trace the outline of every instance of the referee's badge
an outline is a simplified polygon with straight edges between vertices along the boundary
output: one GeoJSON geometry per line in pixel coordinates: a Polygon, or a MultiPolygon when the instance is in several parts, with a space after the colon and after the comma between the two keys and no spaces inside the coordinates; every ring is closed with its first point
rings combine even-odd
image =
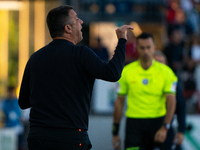
{"type": "Polygon", "coordinates": [[[120,86],[119,82],[116,82],[115,87],[116,87],[116,91],[119,92],[120,92],[120,86]]]}
{"type": "Polygon", "coordinates": [[[176,92],[177,84],[177,82],[173,82],[171,88],[171,92],[176,92]]]}
{"type": "Polygon", "coordinates": [[[142,82],[145,86],[146,85],[149,83],[148,78],[147,80],[146,78],[142,80],[142,82]]]}

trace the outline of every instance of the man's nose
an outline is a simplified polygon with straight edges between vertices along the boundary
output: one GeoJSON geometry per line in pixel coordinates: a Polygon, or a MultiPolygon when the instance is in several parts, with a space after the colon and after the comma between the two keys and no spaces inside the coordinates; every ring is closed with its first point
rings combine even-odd
{"type": "Polygon", "coordinates": [[[148,48],[144,49],[144,53],[148,53],[148,49],[146,49],[148,48]]]}
{"type": "Polygon", "coordinates": [[[80,19],[80,24],[83,24],[83,20],[80,19]]]}

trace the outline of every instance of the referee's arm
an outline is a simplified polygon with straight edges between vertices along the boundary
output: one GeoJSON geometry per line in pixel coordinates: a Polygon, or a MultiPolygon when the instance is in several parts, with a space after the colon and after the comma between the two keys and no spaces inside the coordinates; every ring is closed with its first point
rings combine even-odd
{"type": "Polygon", "coordinates": [[[121,142],[120,138],[118,134],[119,129],[119,125],[123,112],[124,105],[125,101],[125,96],[121,95],[118,95],[118,96],[115,102],[114,107],[113,122],[114,120],[113,127],[113,139],[112,143],[114,148],[117,149],[121,149],[121,142]]]}
{"type": "MultiPolygon", "coordinates": [[[[166,107],[167,111],[164,119],[164,123],[162,124],[170,124],[173,118],[176,106],[176,101],[175,94],[172,94],[168,93],[170,94],[166,94],[166,107]]],[[[167,134],[168,128],[167,130],[165,126],[161,126],[161,128],[156,132],[155,137],[155,141],[158,142],[164,143],[163,142],[165,141],[167,134]]]]}
{"type": "Polygon", "coordinates": [[[118,96],[115,102],[114,107],[114,116],[113,114],[114,118],[112,119],[114,119],[114,123],[120,123],[120,121],[122,116],[124,105],[125,100],[125,96],[121,95],[118,95],[118,96]]]}
{"type": "Polygon", "coordinates": [[[170,124],[173,118],[176,106],[176,99],[175,94],[166,94],[166,108],[167,110],[164,121],[164,124],[169,123],[170,124]]]}

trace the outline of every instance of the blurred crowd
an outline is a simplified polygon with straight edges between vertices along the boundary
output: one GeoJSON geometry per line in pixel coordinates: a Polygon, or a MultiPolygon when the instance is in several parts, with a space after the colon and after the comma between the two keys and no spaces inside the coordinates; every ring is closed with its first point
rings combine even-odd
{"type": "Polygon", "coordinates": [[[186,113],[199,113],[199,103],[200,101],[199,96],[200,91],[200,36],[199,31],[200,33],[200,22],[199,13],[196,9],[197,5],[194,0],[171,0],[167,8],[166,13],[166,18],[165,22],[166,26],[168,41],[164,47],[163,51],[167,58],[168,64],[176,74],[182,87],[183,95],[185,99],[186,103],[186,113]]]}
{"type": "MultiPolygon", "coordinates": [[[[26,140],[28,132],[29,124],[29,109],[23,111],[19,108],[18,101],[16,94],[16,88],[13,86],[8,86],[7,88],[7,92],[6,97],[1,100],[0,103],[0,123],[1,128],[12,129],[13,129],[14,133],[12,133],[16,136],[17,142],[16,140],[17,150],[27,150],[27,145],[26,140]]],[[[0,134],[2,134],[1,132],[0,134]]],[[[2,142],[2,139],[1,140],[2,142]]]]}

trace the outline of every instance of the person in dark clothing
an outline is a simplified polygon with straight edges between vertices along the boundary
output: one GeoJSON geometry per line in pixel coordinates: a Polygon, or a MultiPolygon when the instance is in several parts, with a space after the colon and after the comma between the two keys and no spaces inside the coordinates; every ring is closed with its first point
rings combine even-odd
{"type": "Polygon", "coordinates": [[[92,48],[92,50],[97,54],[95,55],[99,56],[99,58],[106,62],[110,61],[109,60],[109,56],[107,48],[104,46],[103,45],[100,37],[98,37],[97,40],[97,47],[92,48]]]}
{"type": "Polygon", "coordinates": [[[14,86],[8,86],[7,89],[7,95],[5,99],[3,101],[1,105],[2,105],[2,110],[4,115],[3,120],[5,120],[5,127],[7,128],[14,129],[15,133],[16,137],[17,135],[18,150],[24,150],[24,138],[23,134],[24,130],[23,129],[23,125],[21,119],[22,115],[18,104],[18,100],[16,96],[16,90],[14,86]]]}
{"type": "MultiPolygon", "coordinates": [[[[167,137],[164,144],[164,150],[171,150],[173,145],[174,144],[175,144],[174,147],[176,147],[176,150],[181,150],[181,148],[180,146],[183,141],[184,137],[184,134],[186,126],[186,122],[185,117],[186,117],[185,102],[180,85],[180,83],[179,81],[177,85],[176,98],[176,106],[175,113],[177,116],[178,125],[178,129],[176,135],[175,134],[174,130],[171,125],[169,131],[168,129],[167,137]]],[[[160,51],[155,51],[154,55],[154,59],[164,64],[167,64],[167,60],[165,55],[160,51]]]]}
{"type": "Polygon", "coordinates": [[[186,115],[185,102],[180,85],[179,81],[177,85],[176,101],[177,103],[175,113],[177,115],[178,127],[176,135],[175,132],[172,126],[170,128],[167,134],[167,136],[166,140],[164,144],[164,150],[171,150],[173,144],[175,144],[176,150],[181,150],[181,145],[183,141],[184,137],[185,127],[186,129],[186,123],[185,119],[186,115]]]}
{"type": "Polygon", "coordinates": [[[174,29],[171,33],[169,37],[169,42],[164,49],[163,52],[167,58],[168,63],[169,67],[173,70],[178,77],[179,77],[179,75],[178,73],[182,68],[184,64],[185,59],[184,52],[185,45],[183,41],[183,34],[181,30],[179,29],[174,29]]]}
{"type": "Polygon", "coordinates": [[[31,56],[26,65],[21,85],[19,99],[18,103],[21,109],[31,108],[30,117],[30,129],[28,137],[28,144],[29,150],[56,150],[60,149],[75,150],[84,150],[92,148],[87,132],[88,128],[88,117],[90,106],[91,95],[95,78],[113,82],[117,81],[120,77],[125,61],[125,46],[127,37],[125,33],[126,29],[133,29],[133,27],[129,25],[123,25],[116,30],[116,34],[118,39],[118,43],[113,58],[107,63],[101,60],[92,50],[85,46],[77,46],[75,45],[83,39],[81,30],[83,21],[77,17],[76,13],[71,6],[65,5],[67,6],[60,6],[51,10],[47,16],[47,24],[53,41],[36,52],[31,56]]]}
{"type": "Polygon", "coordinates": [[[182,31],[182,33],[185,41],[187,39],[194,34],[194,30],[192,25],[189,21],[188,23],[185,12],[180,8],[178,8],[175,10],[174,19],[173,23],[169,24],[168,25],[167,31],[169,36],[170,34],[170,32],[177,29],[177,28],[182,31]]]}

